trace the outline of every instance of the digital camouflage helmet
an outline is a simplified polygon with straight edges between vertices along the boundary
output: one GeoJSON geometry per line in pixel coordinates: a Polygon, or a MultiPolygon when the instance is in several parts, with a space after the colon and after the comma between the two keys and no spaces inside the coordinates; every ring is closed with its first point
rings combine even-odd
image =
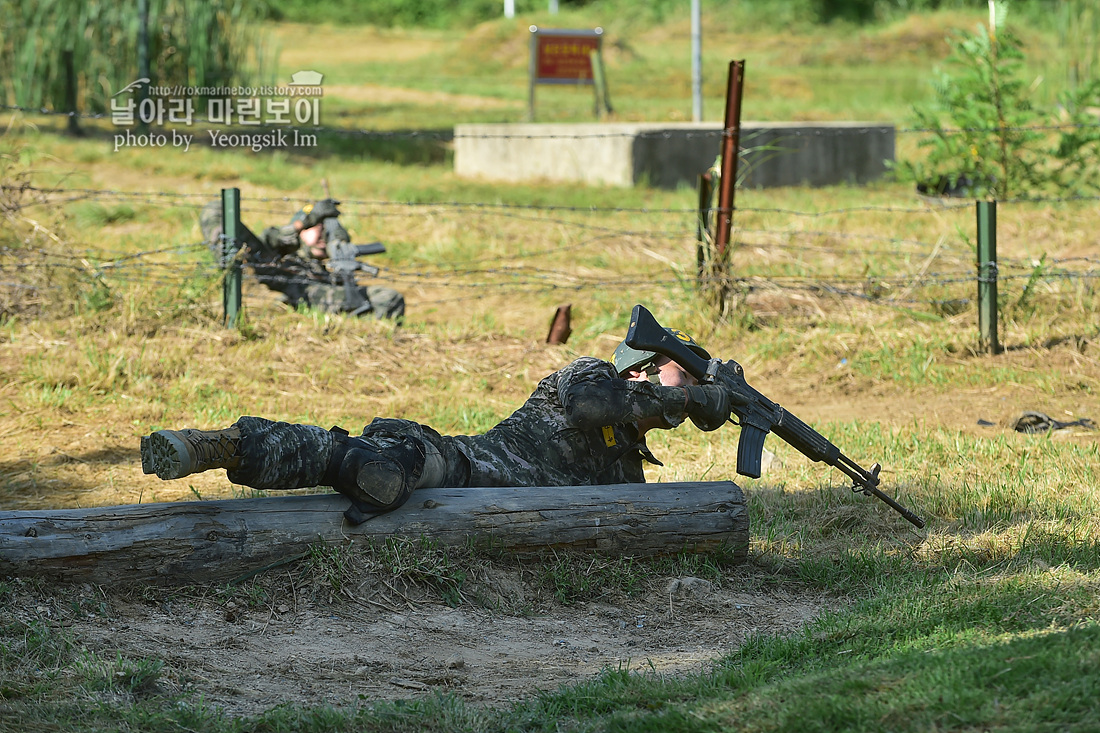
{"type": "MultiPolygon", "coordinates": [[[[631,370],[639,370],[653,361],[657,354],[652,351],[637,350],[627,345],[624,339],[616,348],[612,357],[612,362],[617,372],[621,376],[631,370]]],[[[712,356],[688,334],[678,329],[670,328],[664,328],[667,332],[688,345],[689,348],[702,358],[710,360],[712,356]]]]}

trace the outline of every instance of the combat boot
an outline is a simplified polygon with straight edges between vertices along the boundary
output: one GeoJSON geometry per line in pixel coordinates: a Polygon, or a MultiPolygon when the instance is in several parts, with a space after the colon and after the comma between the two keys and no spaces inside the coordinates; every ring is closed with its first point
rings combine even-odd
{"type": "Polygon", "coordinates": [[[161,479],[175,479],[215,468],[235,469],[241,462],[240,445],[241,435],[237,426],[222,430],[206,431],[194,429],[156,431],[152,435],[142,437],[140,447],[143,471],[146,475],[154,473],[161,479]]]}

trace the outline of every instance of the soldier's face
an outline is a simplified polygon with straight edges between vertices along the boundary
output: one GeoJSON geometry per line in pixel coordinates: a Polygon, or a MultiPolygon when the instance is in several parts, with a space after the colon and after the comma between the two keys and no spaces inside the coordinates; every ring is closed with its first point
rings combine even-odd
{"type": "Polygon", "coordinates": [[[308,247],[312,256],[318,259],[323,259],[327,257],[327,253],[323,236],[323,225],[319,224],[308,229],[303,229],[299,234],[300,239],[304,245],[308,247]]]}
{"type": "Polygon", "coordinates": [[[631,381],[647,381],[651,375],[657,378],[662,385],[672,387],[694,385],[698,383],[696,379],[689,374],[677,364],[664,356],[658,356],[647,368],[641,371],[631,370],[626,378],[631,381]]]}

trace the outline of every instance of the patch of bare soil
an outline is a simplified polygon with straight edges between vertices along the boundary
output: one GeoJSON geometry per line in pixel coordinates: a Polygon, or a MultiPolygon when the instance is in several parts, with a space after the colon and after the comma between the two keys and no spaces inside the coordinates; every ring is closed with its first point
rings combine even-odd
{"type": "Polygon", "coordinates": [[[428,92],[413,89],[383,86],[374,84],[358,84],[356,85],[332,85],[325,88],[326,94],[355,102],[367,102],[379,104],[399,104],[447,105],[455,108],[470,109],[486,109],[519,108],[519,104],[511,101],[489,97],[464,94],[455,94],[437,91],[428,92]]]}
{"type": "Polygon", "coordinates": [[[9,608],[27,622],[35,617],[68,627],[79,645],[103,658],[160,658],[165,664],[158,686],[163,693],[189,692],[233,715],[253,715],[279,704],[349,706],[446,692],[476,704],[505,705],[526,696],[595,677],[604,668],[626,668],[676,675],[702,671],[715,660],[734,651],[749,634],[792,633],[836,601],[764,586],[748,569],[718,582],[692,578],[654,578],[647,593],[627,597],[611,593],[597,600],[566,606],[544,597],[519,568],[494,566],[481,569],[464,593],[475,594],[451,608],[436,592],[374,574],[338,591],[301,577],[293,567],[272,570],[267,577],[229,591],[215,588],[111,590],[89,586],[38,592],[21,582],[9,608]]]}

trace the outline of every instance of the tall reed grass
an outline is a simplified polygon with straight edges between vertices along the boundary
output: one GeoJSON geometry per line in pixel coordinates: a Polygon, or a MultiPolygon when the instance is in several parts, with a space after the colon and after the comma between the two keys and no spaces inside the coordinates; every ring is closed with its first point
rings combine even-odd
{"type": "Polygon", "coordinates": [[[1100,78],[1100,5],[1094,0],[1068,0],[1059,4],[1057,20],[1062,50],[1065,58],[1067,81],[1072,89],[1100,78]]]}
{"type": "MultiPolygon", "coordinates": [[[[105,113],[111,96],[138,77],[138,44],[140,24],[137,3],[82,2],[78,0],[0,0],[0,17],[4,18],[0,41],[0,67],[9,71],[0,80],[3,101],[21,106],[67,111],[64,52],[72,52],[76,81],[77,111],[84,113],[105,113]]],[[[274,65],[273,50],[260,31],[261,4],[252,0],[149,0],[148,41],[152,85],[220,86],[264,81],[274,65]]]]}

